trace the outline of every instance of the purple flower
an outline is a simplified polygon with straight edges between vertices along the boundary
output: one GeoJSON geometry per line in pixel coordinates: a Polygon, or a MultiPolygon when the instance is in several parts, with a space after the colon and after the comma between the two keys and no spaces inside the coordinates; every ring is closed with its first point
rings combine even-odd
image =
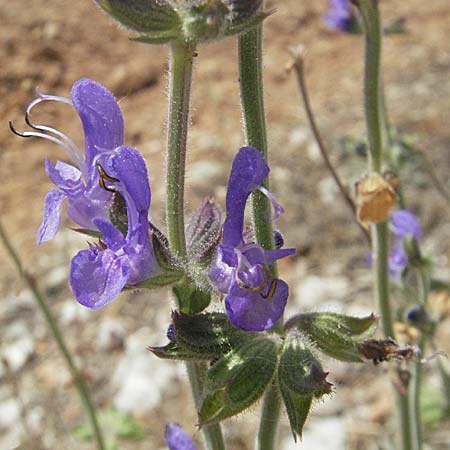
{"type": "Polygon", "coordinates": [[[165,436],[166,444],[169,450],[195,450],[195,447],[192,441],[186,433],[179,426],[169,422],[167,422],[165,432],[165,436]]]}
{"type": "Polygon", "coordinates": [[[125,236],[114,226],[110,222],[100,218],[93,219],[93,223],[100,232],[102,237],[99,245],[81,251],[72,259],[70,273],[70,284],[78,302],[88,307],[96,309],[110,302],[127,285],[135,285],[149,279],[157,270],[155,258],[149,238],[149,230],[148,213],[151,197],[144,160],[136,150],[126,147],[118,147],[112,152],[99,159],[102,163],[101,167],[107,172],[109,180],[113,179],[106,188],[122,196],[125,202],[127,214],[127,232],[125,236]]]}
{"type": "Polygon", "coordinates": [[[348,31],[350,22],[352,15],[351,6],[349,0],[329,0],[329,10],[324,14],[323,19],[324,23],[331,29],[337,29],[343,31],[348,31]]]}
{"type": "Polygon", "coordinates": [[[411,236],[416,240],[420,239],[421,231],[420,225],[415,215],[406,210],[398,210],[390,213],[390,228],[395,237],[394,247],[389,256],[389,272],[391,277],[394,281],[399,282],[402,273],[408,264],[408,259],[403,247],[403,238],[407,236],[411,236]]]}
{"type": "Polygon", "coordinates": [[[257,189],[268,195],[278,216],[282,211],[270,193],[261,186],[269,171],[268,167],[257,149],[250,147],[242,147],[234,159],[229,179],[226,200],[226,208],[227,216],[223,226],[223,238],[218,247],[217,255],[211,266],[209,276],[218,290],[226,294],[225,305],[228,317],[233,326],[249,331],[261,331],[271,328],[282,316],[288,297],[288,285],[283,281],[272,277],[270,272],[269,265],[276,260],[295,253],[294,249],[265,250],[257,244],[245,242],[243,236],[245,206],[250,193],[257,189]]]}
{"type": "Polygon", "coordinates": [[[108,303],[127,285],[136,285],[148,279],[158,270],[149,237],[148,211],[150,206],[151,194],[144,160],[136,150],[123,146],[123,122],[120,110],[112,94],[99,84],[87,79],[81,79],[72,85],[71,99],[41,94],[26,109],[26,121],[34,131],[23,133],[24,136],[42,137],[58,144],[65,149],[73,161],[73,165],[58,161],[53,166],[46,158],[45,166],[48,177],[56,187],[50,190],[45,197],[43,220],[39,228],[37,238],[38,244],[53,238],[59,229],[61,218],[61,203],[66,198],[68,203],[67,214],[72,220],[83,228],[97,233],[102,240],[86,250],[82,250],[72,259],[70,273],[70,284],[77,301],[85,306],[96,309],[108,303]],[[62,102],[73,106],[79,115],[83,127],[85,142],[84,156],[69,137],[52,128],[33,124],[30,120],[30,112],[35,105],[50,100],[62,102]],[[111,221],[111,207],[114,200],[120,204],[122,214],[126,218],[119,230],[111,221]]]}
{"type": "Polygon", "coordinates": [[[73,84],[71,91],[71,99],[67,98],[41,94],[31,102],[26,111],[26,119],[28,123],[35,131],[23,133],[24,136],[35,136],[45,138],[60,145],[68,154],[72,160],[73,164],[58,161],[53,165],[49,160],[45,158],[45,168],[47,175],[56,188],[51,189],[45,197],[43,220],[36,235],[38,244],[53,239],[59,228],[61,220],[61,205],[63,200],[67,199],[68,206],[67,213],[70,218],[84,229],[99,231],[93,219],[109,219],[108,203],[112,194],[99,186],[99,175],[96,163],[101,154],[106,154],[123,145],[123,121],[121,113],[116,101],[112,94],[102,86],[89,79],[81,79],[73,84]],[[85,143],[84,156],[71,139],[55,129],[45,126],[32,124],[30,120],[30,113],[34,106],[45,101],[57,101],[68,104],[74,107],[80,118],[84,133],[85,143]]]}

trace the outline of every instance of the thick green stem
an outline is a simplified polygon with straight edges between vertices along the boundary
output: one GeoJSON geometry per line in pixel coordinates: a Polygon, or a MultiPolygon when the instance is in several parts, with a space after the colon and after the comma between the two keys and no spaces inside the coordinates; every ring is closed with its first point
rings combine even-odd
{"type": "MultiPolygon", "coordinates": [[[[267,138],[264,107],[262,65],[262,24],[239,37],[239,72],[242,116],[246,141],[247,145],[257,148],[262,154],[266,162],[268,158],[267,138]]],[[[256,450],[274,450],[281,405],[279,396],[274,386],[265,393],[256,446],[256,450]]],[[[256,242],[264,248],[273,249],[273,232],[271,223],[267,219],[270,215],[270,204],[266,197],[257,190],[252,195],[253,226],[256,242]]],[[[275,263],[271,267],[273,276],[277,276],[277,269],[275,263]]],[[[274,332],[282,328],[282,319],[274,328],[274,332]]],[[[269,190],[269,182],[268,177],[263,184],[269,190]]]]}
{"type": "Polygon", "coordinates": [[[186,256],[186,248],[184,222],[184,190],[187,136],[189,121],[189,107],[193,62],[196,45],[182,42],[175,41],[171,44],[170,51],[169,74],[169,99],[167,145],[166,173],[167,193],[166,216],[169,241],[172,252],[181,257],[186,256]]]}
{"type": "MultiPolygon", "coordinates": [[[[381,51],[381,34],[380,20],[377,0],[360,0],[359,5],[364,24],[365,36],[365,65],[364,88],[366,122],[369,145],[369,171],[381,173],[383,156],[382,145],[382,118],[380,108],[380,73],[381,51]]],[[[372,237],[372,246],[374,281],[377,302],[382,316],[382,323],[385,336],[395,338],[394,334],[389,294],[388,249],[388,227],[386,222],[371,227],[372,237]]],[[[408,396],[396,389],[397,403],[397,409],[399,417],[401,437],[401,450],[411,450],[412,446],[411,429],[411,417],[408,396]]]]}
{"type": "Polygon", "coordinates": [[[0,223],[0,236],[8,254],[10,255],[14,262],[18,272],[24,279],[32,293],[34,298],[42,312],[57,345],[69,370],[83,406],[90,420],[94,436],[99,450],[106,450],[105,443],[98,422],[94,406],[91,400],[88,389],[80,372],[76,366],[69,350],[65,343],[64,339],[55,319],[52,314],[47,304],[46,300],[39,290],[33,277],[24,270],[19,256],[13,247],[3,226],[0,223]]]}
{"type": "Polygon", "coordinates": [[[256,444],[256,450],[270,450],[278,448],[277,443],[278,428],[281,406],[281,398],[279,393],[275,386],[272,386],[265,394],[262,407],[262,413],[256,444]]]}
{"type": "MultiPolygon", "coordinates": [[[[167,147],[166,166],[167,200],[166,207],[166,217],[170,250],[180,258],[186,257],[186,244],[184,218],[184,189],[186,158],[187,136],[189,121],[190,94],[192,78],[193,60],[195,56],[195,44],[174,41],[170,47],[168,117],[167,147]]],[[[199,363],[186,362],[186,364],[195,404],[198,411],[200,405],[203,389],[202,377],[206,371],[206,365],[199,363]]],[[[204,445],[207,450],[225,450],[220,425],[203,426],[204,445]]]]}
{"type": "MultiPolygon", "coordinates": [[[[206,365],[202,363],[187,362],[186,365],[195,403],[196,409],[199,410],[201,405],[201,401],[203,389],[203,377],[207,369],[206,365]]],[[[213,425],[202,427],[204,447],[208,450],[225,450],[225,447],[221,431],[220,425],[213,425]]]]}
{"type": "MultiPolygon", "coordinates": [[[[262,70],[262,24],[239,37],[239,73],[242,115],[246,144],[256,148],[260,151],[267,162],[268,156],[266,125],[264,107],[262,70]]],[[[270,203],[265,195],[258,191],[253,191],[252,198],[253,222],[256,242],[264,248],[269,249],[273,248],[273,232],[271,222],[266,219],[270,216],[270,203]]],[[[269,190],[269,180],[267,177],[263,184],[265,188],[269,190]]]]}

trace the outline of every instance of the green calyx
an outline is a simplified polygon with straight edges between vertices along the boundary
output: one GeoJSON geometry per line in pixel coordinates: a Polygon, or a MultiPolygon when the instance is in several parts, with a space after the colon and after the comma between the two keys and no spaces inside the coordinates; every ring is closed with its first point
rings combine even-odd
{"type": "Polygon", "coordinates": [[[278,383],[289,420],[294,439],[296,440],[297,435],[302,436],[303,427],[308,416],[314,399],[321,397],[332,392],[332,384],[326,380],[328,373],[324,371],[320,362],[315,356],[308,344],[297,335],[287,336],[282,349],[278,370],[278,383]]]}
{"type": "Polygon", "coordinates": [[[215,40],[232,35],[247,31],[262,22],[269,14],[259,11],[262,1],[257,0],[122,0],[96,0],[100,7],[121,24],[137,34],[134,40],[153,44],[160,44],[175,40],[187,42],[199,42],[215,40]]]}
{"type": "Polygon", "coordinates": [[[285,325],[286,330],[294,329],[299,331],[302,335],[309,339],[316,348],[327,355],[339,360],[349,362],[363,362],[358,350],[358,346],[373,335],[376,329],[378,322],[378,317],[373,314],[366,317],[360,318],[334,313],[307,313],[297,315],[291,318],[285,325]]]}
{"type": "Polygon", "coordinates": [[[203,359],[216,359],[247,342],[254,339],[258,335],[255,333],[249,333],[233,327],[230,323],[226,314],[220,313],[208,313],[193,315],[184,314],[175,310],[172,314],[172,321],[174,329],[174,339],[180,347],[202,356],[203,359]]]}
{"type": "Polygon", "coordinates": [[[205,386],[205,395],[199,412],[200,426],[219,422],[225,419],[236,415],[244,411],[259,399],[273,379],[278,361],[279,346],[272,338],[258,337],[243,345],[239,348],[230,352],[214,363],[208,371],[205,386]]]}

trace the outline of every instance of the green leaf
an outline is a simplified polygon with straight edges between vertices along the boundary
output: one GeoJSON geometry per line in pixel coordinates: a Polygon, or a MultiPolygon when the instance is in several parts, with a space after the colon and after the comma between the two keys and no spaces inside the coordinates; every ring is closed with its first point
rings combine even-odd
{"type": "Polygon", "coordinates": [[[301,438],[304,425],[310,411],[313,399],[321,397],[332,392],[332,384],[326,380],[328,373],[324,371],[320,362],[314,355],[311,348],[297,335],[292,335],[287,337],[283,346],[278,367],[278,384],[285,406],[294,438],[295,441],[298,434],[301,438]]]}
{"type": "Polygon", "coordinates": [[[174,335],[176,343],[182,348],[192,353],[195,353],[202,357],[216,358],[225,354],[234,348],[238,348],[248,341],[256,338],[257,333],[250,333],[233,327],[230,323],[226,314],[220,313],[208,313],[193,315],[188,315],[175,310],[172,314],[172,319],[174,327],[174,335]]]}
{"type": "Polygon", "coordinates": [[[351,362],[361,362],[363,361],[358,350],[358,346],[373,335],[376,329],[378,322],[378,317],[373,314],[366,317],[360,318],[334,313],[317,313],[312,313],[302,314],[292,317],[285,325],[285,330],[296,329],[309,339],[318,349],[329,356],[342,361],[351,362]]]}
{"type": "Polygon", "coordinates": [[[191,352],[181,347],[175,342],[171,342],[165,346],[157,347],[153,347],[149,346],[148,349],[156,356],[162,359],[177,360],[191,360],[195,361],[206,360],[211,360],[211,355],[203,355],[199,353],[191,352]]]}
{"type": "Polygon", "coordinates": [[[243,412],[261,397],[273,378],[277,363],[279,347],[276,342],[268,338],[260,337],[249,342],[237,350],[233,350],[219,360],[209,369],[205,384],[205,396],[199,411],[200,425],[205,425],[215,423],[243,412]]]}

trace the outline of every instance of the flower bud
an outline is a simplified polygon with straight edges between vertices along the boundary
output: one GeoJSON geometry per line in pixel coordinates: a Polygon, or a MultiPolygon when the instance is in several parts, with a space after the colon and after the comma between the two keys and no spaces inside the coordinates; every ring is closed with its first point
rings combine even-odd
{"type": "Polygon", "coordinates": [[[100,7],[120,23],[138,34],[136,40],[149,43],[158,44],[174,40],[189,42],[198,42],[214,40],[246,31],[259,23],[267,17],[270,13],[259,12],[262,0],[180,0],[176,2],[168,0],[96,0],[100,7]]]}
{"type": "Polygon", "coordinates": [[[314,398],[319,398],[332,392],[332,384],[326,380],[328,373],[324,371],[320,362],[314,355],[310,347],[297,335],[291,335],[286,338],[281,354],[278,370],[278,383],[286,409],[290,423],[291,428],[295,440],[297,434],[301,437],[304,424],[308,415],[314,398]]]}
{"type": "Polygon", "coordinates": [[[378,317],[373,314],[366,317],[360,318],[353,317],[335,313],[307,313],[292,317],[285,325],[285,329],[295,328],[311,341],[318,349],[329,356],[342,361],[351,362],[362,362],[360,354],[357,346],[373,335],[376,329],[378,321],[378,317]]]}
{"type": "Polygon", "coordinates": [[[271,339],[259,337],[245,344],[238,349],[230,352],[214,364],[208,371],[205,386],[205,396],[199,411],[200,425],[212,424],[241,413],[260,398],[273,378],[277,364],[279,347],[277,343],[271,339]]]}
{"type": "Polygon", "coordinates": [[[190,264],[195,263],[199,263],[205,267],[210,264],[214,256],[221,237],[221,213],[219,209],[212,198],[207,197],[199,208],[191,215],[186,231],[186,238],[188,258],[190,264]]]}

